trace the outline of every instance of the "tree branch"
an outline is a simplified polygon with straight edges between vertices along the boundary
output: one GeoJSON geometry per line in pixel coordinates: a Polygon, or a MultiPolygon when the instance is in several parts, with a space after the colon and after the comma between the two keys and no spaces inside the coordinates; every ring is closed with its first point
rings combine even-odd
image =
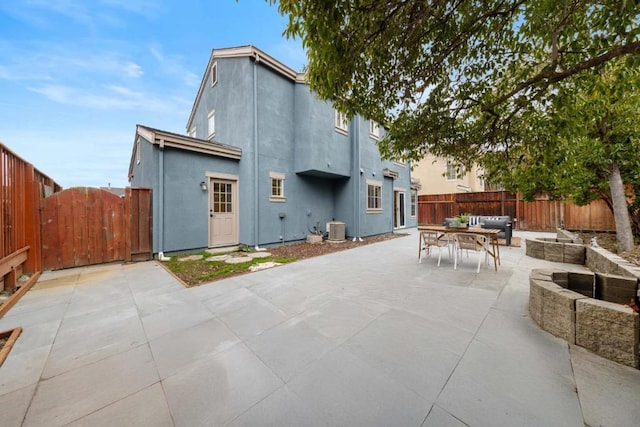
{"type": "Polygon", "coordinates": [[[545,80],[549,83],[553,83],[561,81],[578,73],[605,63],[615,58],[625,55],[635,55],[640,54],[640,42],[633,42],[626,45],[618,46],[599,56],[591,58],[572,67],[556,73],[551,67],[546,67],[539,73],[533,77],[519,84],[511,91],[501,96],[491,103],[487,104],[482,107],[482,112],[491,112],[494,108],[526,89],[540,82],[545,80]]]}

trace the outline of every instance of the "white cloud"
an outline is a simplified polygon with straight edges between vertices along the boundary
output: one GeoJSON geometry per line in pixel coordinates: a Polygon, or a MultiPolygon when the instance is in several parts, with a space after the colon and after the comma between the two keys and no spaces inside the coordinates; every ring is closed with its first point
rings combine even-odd
{"type": "Polygon", "coordinates": [[[153,44],[148,48],[151,54],[156,60],[160,66],[163,73],[174,78],[178,78],[186,85],[190,87],[197,87],[200,82],[200,77],[188,69],[184,64],[184,59],[182,56],[165,54],[162,48],[159,44],[153,44]]]}
{"type": "Polygon", "coordinates": [[[96,28],[104,24],[113,27],[120,27],[126,22],[119,16],[123,11],[143,16],[156,15],[163,7],[159,2],[151,0],[104,0],[87,2],[86,0],[27,0],[25,1],[6,1],[0,2],[0,9],[27,24],[40,28],[51,28],[57,25],[56,17],[63,17],[78,24],[91,28],[96,28]]]}
{"type": "Polygon", "coordinates": [[[154,94],[137,91],[121,86],[112,85],[94,88],[85,88],[51,84],[28,88],[33,92],[40,94],[52,101],[62,104],[101,110],[131,110],[161,113],[181,113],[192,104],[185,98],[179,98],[173,97],[165,99],[154,94]]]}
{"type": "Polygon", "coordinates": [[[116,79],[128,78],[135,79],[141,78],[144,74],[144,70],[141,65],[127,58],[125,54],[97,48],[93,46],[75,46],[72,55],[67,48],[63,51],[58,45],[48,42],[35,42],[23,44],[11,44],[0,41],[0,79],[11,80],[65,80],[83,76],[92,79],[108,77],[116,79]]]}

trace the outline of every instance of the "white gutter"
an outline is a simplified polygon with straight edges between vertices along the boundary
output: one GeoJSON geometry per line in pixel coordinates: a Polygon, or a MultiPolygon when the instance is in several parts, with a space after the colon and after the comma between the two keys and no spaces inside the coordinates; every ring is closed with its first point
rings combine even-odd
{"type": "Polygon", "coordinates": [[[167,261],[171,259],[164,256],[163,249],[164,241],[163,243],[164,225],[164,140],[160,138],[159,145],[158,187],[158,223],[159,227],[158,234],[158,238],[159,242],[158,247],[159,251],[158,258],[161,261],[167,261]]]}
{"type": "Polygon", "coordinates": [[[254,249],[257,251],[265,251],[265,249],[259,247],[259,190],[258,192],[259,179],[258,175],[259,169],[259,165],[258,156],[259,152],[258,129],[258,112],[257,69],[258,63],[260,59],[259,55],[256,52],[255,57],[253,73],[253,109],[254,127],[253,131],[254,153],[254,242],[255,244],[254,249]]]}

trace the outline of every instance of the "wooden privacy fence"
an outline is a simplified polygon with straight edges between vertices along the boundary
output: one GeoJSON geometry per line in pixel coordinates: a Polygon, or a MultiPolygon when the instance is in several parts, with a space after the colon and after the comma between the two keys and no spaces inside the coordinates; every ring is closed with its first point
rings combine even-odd
{"type": "Polygon", "coordinates": [[[11,151],[0,142],[0,290],[4,288],[16,289],[16,278],[23,273],[33,274],[42,270],[41,257],[40,224],[39,210],[40,202],[45,195],[58,191],[62,188],[53,180],[36,169],[29,163],[11,151]]]}
{"type": "Polygon", "coordinates": [[[443,223],[444,218],[466,213],[491,216],[506,215],[516,219],[515,227],[522,230],[553,231],[557,228],[563,226],[568,229],[585,230],[612,231],[616,229],[613,215],[604,201],[599,200],[585,206],[578,206],[574,204],[551,200],[542,197],[530,202],[522,201],[517,194],[501,191],[492,192],[458,193],[431,195],[422,195],[418,197],[418,224],[422,225],[443,223]]]}
{"type": "Polygon", "coordinates": [[[151,189],[126,188],[124,199],[101,188],[74,187],[52,195],[42,201],[42,238],[43,268],[56,270],[66,268],[120,261],[143,260],[152,259],[151,232],[151,189]]]}

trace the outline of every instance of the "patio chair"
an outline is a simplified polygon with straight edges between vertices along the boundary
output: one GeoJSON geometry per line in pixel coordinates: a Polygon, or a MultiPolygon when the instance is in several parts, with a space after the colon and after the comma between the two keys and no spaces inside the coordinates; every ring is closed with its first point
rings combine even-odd
{"type": "Polygon", "coordinates": [[[428,257],[431,253],[431,248],[438,248],[438,261],[437,266],[440,266],[441,257],[442,253],[441,252],[443,247],[447,247],[449,251],[449,258],[451,255],[451,250],[448,239],[446,235],[442,233],[427,231],[420,233],[419,263],[421,263],[423,254],[426,251],[428,257]]]}
{"type": "Polygon", "coordinates": [[[478,253],[478,261],[477,272],[479,274],[483,251],[484,253],[485,264],[488,260],[488,255],[487,248],[488,240],[486,236],[468,233],[455,233],[454,236],[455,247],[454,254],[454,270],[457,269],[458,258],[461,257],[462,251],[465,250],[468,258],[469,251],[473,251],[478,253]]]}

